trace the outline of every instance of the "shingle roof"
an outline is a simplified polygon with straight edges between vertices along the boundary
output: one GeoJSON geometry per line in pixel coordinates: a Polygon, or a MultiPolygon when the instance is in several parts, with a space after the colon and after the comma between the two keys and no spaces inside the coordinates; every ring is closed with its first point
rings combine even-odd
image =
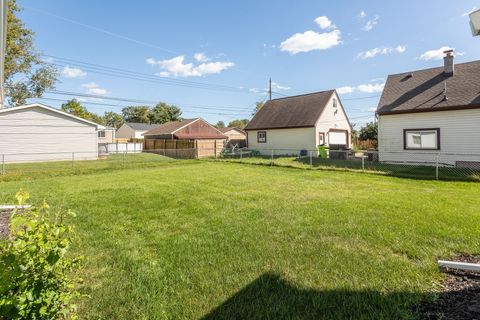
{"type": "Polygon", "coordinates": [[[245,128],[245,130],[272,129],[277,128],[309,127],[314,126],[335,90],[326,91],[308,94],[276,99],[267,101],[263,107],[259,110],[245,128]]]}
{"type": "Polygon", "coordinates": [[[464,109],[469,108],[480,108],[480,60],[471,62],[456,64],[453,76],[445,76],[443,72],[445,68],[439,67],[398,74],[389,75],[381,98],[377,110],[377,114],[405,113],[435,111],[464,109]],[[445,81],[447,90],[446,92],[447,100],[444,99],[444,95],[445,81]]]}
{"type": "Polygon", "coordinates": [[[157,124],[137,123],[131,122],[127,122],[126,124],[133,129],[137,131],[147,131],[151,129],[160,126],[157,124]]]}
{"type": "Polygon", "coordinates": [[[173,121],[165,123],[166,124],[157,125],[157,127],[153,128],[144,134],[145,135],[154,135],[171,134],[177,130],[199,119],[200,118],[197,118],[193,119],[186,119],[179,121],[173,121]]]}
{"type": "Polygon", "coordinates": [[[225,133],[231,130],[236,130],[240,132],[241,133],[245,134],[245,133],[242,129],[235,127],[227,127],[223,128],[219,128],[217,129],[223,133],[225,133]]]}

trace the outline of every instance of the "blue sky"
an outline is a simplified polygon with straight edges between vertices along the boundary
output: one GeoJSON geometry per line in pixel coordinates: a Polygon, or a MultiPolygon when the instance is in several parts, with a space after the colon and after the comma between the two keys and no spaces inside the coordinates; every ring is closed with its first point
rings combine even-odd
{"type": "MultiPolygon", "coordinates": [[[[57,90],[149,101],[163,101],[181,106],[185,118],[200,116],[213,123],[222,120],[226,122],[238,118],[248,118],[255,102],[264,99],[269,77],[274,83],[274,97],[299,94],[338,88],[351,121],[359,125],[373,118],[372,110],[376,107],[383,84],[388,74],[443,65],[441,56],[442,46],[456,49],[456,63],[480,59],[480,39],[471,36],[466,13],[479,6],[478,1],[463,0],[459,1],[244,1],[105,1],[17,0],[24,8],[21,17],[36,34],[36,46],[43,54],[63,58],[53,60],[62,72],[57,90]],[[128,70],[148,75],[150,81],[139,81],[137,76],[112,76],[98,73],[98,68],[77,63],[82,62],[128,70]]],[[[108,109],[120,112],[121,106],[133,103],[93,98],[83,98],[88,109],[101,114],[108,109]]],[[[49,93],[46,97],[65,100],[70,97],[49,93]]],[[[44,102],[57,107],[62,102],[44,99],[44,102]]]]}

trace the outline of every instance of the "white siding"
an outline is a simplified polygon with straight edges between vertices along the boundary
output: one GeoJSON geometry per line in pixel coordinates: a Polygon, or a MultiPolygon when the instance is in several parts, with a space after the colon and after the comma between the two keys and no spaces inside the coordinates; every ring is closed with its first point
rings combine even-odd
{"type": "Polygon", "coordinates": [[[147,132],[148,131],[135,131],[135,136],[134,134],[135,139],[144,139],[144,138],[143,134],[147,132]]]}
{"type": "Polygon", "coordinates": [[[256,130],[248,131],[248,145],[249,149],[257,150],[264,154],[271,154],[271,150],[273,149],[275,154],[298,154],[300,150],[316,150],[315,137],[315,127],[308,127],[306,128],[278,129],[256,130]],[[257,131],[265,131],[267,134],[267,143],[257,143],[257,131]]]}
{"type": "Polygon", "coordinates": [[[2,113],[0,115],[0,154],[5,154],[5,162],[34,161],[65,160],[71,160],[73,151],[76,159],[96,159],[98,154],[97,133],[97,129],[95,125],[89,124],[55,112],[38,107],[25,109],[2,113]]]}
{"type": "Polygon", "coordinates": [[[328,146],[329,136],[329,130],[345,130],[346,132],[349,147],[350,145],[350,136],[351,130],[349,122],[346,115],[343,110],[340,100],[336,94],[333,94],[324,109],[315,126],[316,127],[283,129],[273,129],[248,131],[248,148],[255,150],[267,150],[261,153],[270,154],[272,148],[275,154],[298,154],[300,150],[317,150],[319,143],[319,132],[325,133],[325,142],[328,146]],[[257,131],[267,131],[267,143],[257,143],[257,131]],[[333,99],[337,98],[337,107],[333,108],[333,99]]]}
{"type": "Polygon", "coordinates": [[[342,109],[340,100],[335,93],[330,99],[325,108],[322,114],[318,120],[316,125],[315,144],[317,147],[319,144],[319,133],[325,133],[325,142],[328,146],[329,138],[329,134],[328,134],[330,130],[346,130],[348,133],[348,144],[350,147],[350,142],[351,130],[349,122],[346,115],[342,109]],[[333,98],[337,98],[337,108],[333,108],[333,98]]]}
{"type": "Polygon", "coordinates": [[[480,109],[474,109],[470,110],[442,111],[406,114],[386,115],[379,116],[379,160],[387,162],[417,162],[434,163],[437,154],[440,154],[439,158],[439,162],[445,164],[454,165],[456,161],[480,161],[480,109]],[[421,129],[423,128],[440,128],[440,150],[404,150],[403,137],[403,129],[421,129]]]}

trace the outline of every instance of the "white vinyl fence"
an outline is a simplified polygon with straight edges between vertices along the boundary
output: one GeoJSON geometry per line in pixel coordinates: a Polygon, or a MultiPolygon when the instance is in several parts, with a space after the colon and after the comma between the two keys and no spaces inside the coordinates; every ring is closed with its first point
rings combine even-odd
{"type": "Polygon", "coordinates": [[[99,144],[99,155],[104,155],[122,153],[141,153],[143,149],[143,144],[141,143],[109,143],[107,144],[99,144]]]}

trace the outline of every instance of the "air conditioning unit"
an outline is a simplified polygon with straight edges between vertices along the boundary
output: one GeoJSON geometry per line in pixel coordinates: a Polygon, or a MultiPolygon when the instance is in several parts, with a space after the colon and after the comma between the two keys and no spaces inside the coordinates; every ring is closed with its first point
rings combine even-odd
{"type": "Polygon", "coordinates": [[[474,11],[469,14],[470,20],[470,24],[473,36],[479,36],[480,34],[480,10],[475,10],[477,11],[474,11]]]}

